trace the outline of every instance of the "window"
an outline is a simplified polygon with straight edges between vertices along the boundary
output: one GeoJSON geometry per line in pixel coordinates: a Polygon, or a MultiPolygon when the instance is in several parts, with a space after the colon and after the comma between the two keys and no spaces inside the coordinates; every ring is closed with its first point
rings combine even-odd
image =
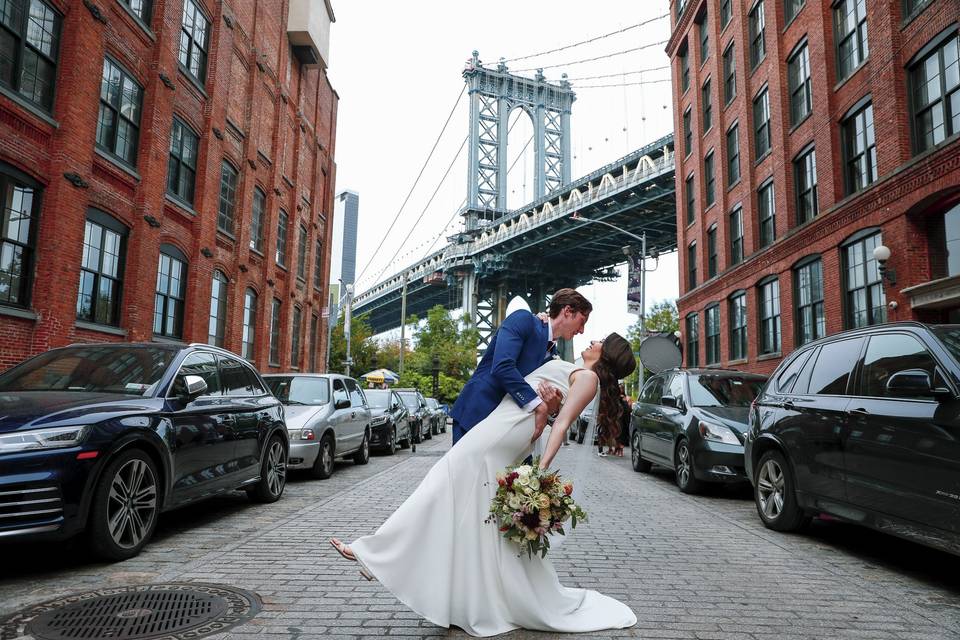
{"type": "Polygon", "coordinates": [[[933,0],[904,0],[904,13],[903,11],[904,18],[910,17],[916,13],[933,0]]]}
{"type": "MultiPolygon", "coordinates": [[[[937,375],[937,365],[929,351],[914,337],[904,334],[881,334],[870,337],[864,360],[862,378],[862,395],[874,397],[905,397],[899,394],[895,395],[889,393],[886,385],[892,375],[905,370],[918,370],[926,372],[932,385],[936,385],[937,375]]],[[[930,396],[918,399],[931,400],[930,396]]]]}
{"type": "Polygon", "coordinates": [[[262,391],[254,373],[241,361],[234,358],[219,356],[220,376],[224,395],[238,397],[259,395],[262,391]]]}
{"type": "Polygon", "coordinates": [[[198,144],[199,138],[187,125],[175,117],[173,123],[170,145],[170,153],[168,163],[168,192],[189,204],[193,205],[198,144]]]}
{"type": "Polygon", "coordinates": [[[344,381],[350,396],[351,403],[353,407],[361,407],[365,405],[365,399],[361,391],[353,379],[347,378],[344,381]]]}
{"type": "Polygon", "coordinates": [[[729,23],[732,17],[732,0],[721,0],[720,13],[720,25],[721,31],[729,23]]]}
{"type": "Polygon", "coordinates": [[[776,237],[775,220],[774,183],[770,180],[758,190],[758,203],[760,230],[760,246],[764,247],[773,243],[776,237]]]}
{"type": "Polygon", "coordinates": [[[734,56],[735,50],[732,42],[724,52],[723,57],[724,91],[724,100],[725,104],[729,104],[736,95],[736,61],[734,56]]]}
{"type": "Polygon", "coordinates": [[[692,149],[692,136],[691,113],[691,109],[689,108],[683,113],[683,125],[684,147],[685,155],[689,155],[692,149]]]}
{"type": "Polygon", "coordinates": [[[741,175],[740,173],[738,129],[738,124],[734,124],[728,131],[726,135],[727,149],[727,183],[728,187],[733,185],[740,180],[741,175]]]}
{"type": "Polygon", "coordinates": [[[843,143],[845,175],[847,194],[855,193],[877,180],[877,163],[872,104],[868,103],[844,119],[841,124],[843,143]]]}
{"type": "Polygon", "coordinates": [[[119,314],[127,228],[111,217],[98,211],[90,210],[85,225],[77,306],[77,319],[107,325],[119,325],[119,314]]]}
{"type": "Polygon", "coordinates": [[[839,0],[834,6],[834,19],[836,30],[836,34],[838,65],[837,71],[839,80],[845,79],[866,60],[869,54],[867,36],[866,13],[866,0],[839,0]]]}
{"type": "Polygon", "coordinates": [[[680,64],[681,86],[681,93],[686,92],[689,87],[689,66],[688,49],[684,48],[679,54],[680,64]]]}
{"type": "Polygon", "coordinates": [[[29,304],[30,279],[33,272],[36,237],[35,225],[39,214],[41,190],[23,175],[13,171],[6,173],[6,164],[0,163],[0,197],[2,197],[2,229],[0,229],[0,304],[25,307],[29,304]]]}
{"type": "Polygon", "coordinates": [[[711,81],[708,79],[702,87],[702,103],[703,113],[702,132],[705,133],[712,127],[712,106],[710,90],[711,86],[711,81]]]}
{"type": "Polygon", "coordinates": [[[960,132],[960,31],[950,36],[940,45],[910,68],[910,78],[915,136],[915,148],[918,153],[936,146],[947,138],[960,132]]]}
{"type": "Polygon", "coordinates": [[[135,14],[142,22],[149,25],[151,16],[151,0],[120,0],[123,4],[127,5],[131,12],[135,14]]]}
{"type": "Polygon", "coordinates": [[[202,84],[205,80],[210,23],[194,0],[184,0],[184,4],[179,47],[179,63],[190,75],[202,84]]]}
{"type": "Polygon", "coordinates": [[[693,223],[695,215],[695,199],[694,174],[692,173],[685,179],[686,211],[686,220],[688,225],[693,223]]]}
{"type": "Polygon", "coordinates": [[[785,0],[785,22],[790,23],[800,10],[805,5],[805,0],[785,0]]]}
{"type": "Polygon", "coordinates": [[[811,220],[818,215],[817,180],[815,149],[811,147],[794,160],[794,177],[796,193],[797,211],[797,224],[802,224],[811,220]]]}
{"type": "Polygon", "coordinates": [[[712,149],[704,159],[704,171],[706,180],[705,203],[705,207],[711,206],[715,201],[715,182],[714,159],[714,153],[712,149]]]}
{"type": "Polygon", "coordinates": [[[787,366],[776,379],[776,389],[778,393],[787,394],[791,393],[794,385],[800,374],[803,367],[813,350],[807,350],[794,357],[787,366]]]}
{"type": "Polygon", "coordinates": [[[160,248],[157,283],[155,297],[155,304],[153,333],[160,336],[175,338],[181,338],[182,334],[186,285],[187,258],[181,251],[172,245],[164,244],[160,248]]]}
{"type": "Polygon", "coordinates": [[[234,233],[234,218],[238,172],[230,163],[224,160],[221,167],[221,176],[219,206],[218,217],[218,230],[219,230],[231,235],[234,233]]]}
{"type": "Polygon", "coordinates": [[[282,267],[286,265],[287,236],[288,216],[284,210],[280,209],[278,217],[276,247],[275,256],[275,260],[278,265],[282,267]]]}
{"type": "Polygon", "coordinates": [[[274,366],[279,366],[280,357],[281,313],[281,301],[275,297],[272,302],[269,351],[269,363],[274,366]]]}
{"type": "Polygon", "coordinates": [[[760,354],[778,353],[781,349],[781,327],[779,282],[776,278],[760,284],[759,289],[760,319],[760,354]]]}
{"type": "Polygon", "coordinates": [[[802,345],[825,336],[825,325],[822,268],[822,263],[819,257],[795,267],[795,299],[797,319],[797,345],[802,345]]]}
{"type": "Polygon", "coordinates": [[[762,61],[765,56],[765,35],[764,33],[765,27],[764,4],[761,0],[754,5],[749,14],[749,25],[750,55],[751,67],[754,68],[762,61]]]}
{"type": "Polygon", "coordinates": [[[709,56],[709,40],[707,14],[705,10],[698,23],[698,28],[700,47],[700,61],[701,65],[709,56]]]}
{"type": "Polygon", "coordinates": [[[699,317],[697,313],[691,313],[685,317],[686,333],[686,366],[689,368],[699,366],[699,317]]]}
{"type": "Polygon", "coordinates": [[[104,59],[96,137],[97,147],[131,166],[136,167],[143,88],[125,70],[108,58],[104,59]]]}
{"type": "Polygon", "coordinates": [[[52,112],[62,17],[51,6],[41,0],[6,0],[0,4],[0,85],[7,87],[30,102],[48,112],[52,112]]]}
{"type": "Polygon", "coordinates": [[[342,379],[334,379],[333,384],[333,397],[335,405],[346,400],[348,407],[350,400],[343,383],[342,379]]]}
{"type": "Polygon", "coordinates": [[[771,150],[770,116],[768,91],[765,87],[760,94],[753,100],[753,111],[755,138],[755,155],[758,160],[771,150]]]}
{"type": "Polygon", "coordinates": [[[745,292],[739,292],[730,297],[729,304],[730,340],[730,357],[733,361],[747,358],[747,329],[746,296],[745,292]]]}
{"type": "Polygon", "coordinates": [[[720,330],[719,305],[713,305],[705,309],[706,323],[706,348],[705,361],[707,365],[720,363],[720,330]]]}
{"type": "Polygon", "coordinates": [[[790,96],[791,125],[795,125],[808,116],[812,109],[812,89],[808,47],[805,42],[788,60],[788,81],[790,96]]]}
{"type": "Polygon", "coordinates": [[[212,280],[210,315],[208,329],[208,344],[220,347],[224,346],[224,341],[227,311],[227,294],[228,278],[220,271],[215,269],[212,280]]]}
{"type": "Polygon", "coordinates": [[[873,256],[873,250],[882,243],[881,234],[877,232],[849,242],[842,249],[845,276],[844,281],[846,297],[846,328],[854,328],[886,322],[886,301],[877,263],[873,256]]]}
{"type": "Polygon", "coordinates": [[[711,278],[717,275],[717,226],[715,223],[707,231],[708,256],[707,271],[707,277],[711,278]]]}
{"type": "Polygon", "coordinates": [[[652,405],[656,405],[660,403],[662,397],[665,378],[664,376],[655,376],[646,383],[641,393],[641,402],[652,405]]]}
{"type": "Polygon", "coordinates": [[[316,358],[319,344],[319,317],[313,314],[311,317],[309,349],[310,358],[309,367],[310,365],[310,370],[315,372],[317,368],[316,358]]]}
{"type": "Polygon", "coordinates": [[[322,274],[323,270],[322,245],[318,239],[315,244],[314,267],[313,287],[319,290],[322,288],[322,274]]]}
{"type": "Polygon", "coordinates": [[[688,289],[694,289],[697,285],[697,266],[696,243],[694,240],[688,247],[687,263],[688,275],[688,289]]]}
{"type": "Polygon", "coordinates": [[[182,395],[185,391],[184,384],[186,375],[200,376],[208,386],[203,396],[217,395],[221,394],[221,387],[219,373],[216,358],[211,352],[195,352],[186,356],[179,370],[173,388],[174,395],[182,395]]]}
{"type": "Polygon", "coordinates": [[[265,209],[266,199],[265,193],[259,188],[255,188],[254,192],[252,209],[251,228],[250,248],[258,253],[262,253],[263,249],[263,217],[265,209]]]}
{"type": "Polygon", "coordinates": [[[956,204],[944,214],[944,244],[946,260],[946,276],[955,276],[960,275],[960,204],[956,204]]]}
{"type": "Polygon", "coordinates": [[[243,313],[241,355],[246,359],[252,361],[255,359],[255,344],[257,317],[257,305],[258,297],[255,291],[248,288],[245,293],[244,300],[244,308],[243,313]]]}
{"type": "Polygon", "coordinates": [[[292,325],[291,358],[290,363],[292,367],[300,367],[301,330],[302,318],[302,311],[300,307],[296,306],[294,308],[292,325]]]}
{"type": "Polygon", "coordinates": [[[847,385],[853,365],[857,362],[860,355],[862,344],[862,338],[858,338],[830,343],[822,346],[811,374],[808,387],[810,394],[841,395],[846,395],[847,385]]]}
{"type": "Polygon", "coordinates": [[[305,280],[306,276],[307,243],[307,228],[301,224],[299,228],[298,245],[298,253],[297,276],[299,280],[305,280]]]}
{"type": "Polygon", "coordinates": [[[740,263],[743,259],[744,255],[743,244],[743,231],[742,208],[738,206],[730,214],[730,225],[729,229],[731,246],[731,255],[730,264],[733,265],[740,263]]]}

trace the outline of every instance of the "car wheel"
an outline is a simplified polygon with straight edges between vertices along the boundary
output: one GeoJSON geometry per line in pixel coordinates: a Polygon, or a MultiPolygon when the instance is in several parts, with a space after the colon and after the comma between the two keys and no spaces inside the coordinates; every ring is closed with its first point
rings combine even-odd
{"type": "Polygon", "coordinates": [[[633,469],[638,472],[649,473],[653,464],[641,457],[641,440],[639,432],[635,432],[632,439],[631,450],[631,457],[633,469]]]}
{"type": "Polygon", "coordinates": [[[151,537],[155,529],[159,513],[158,475],[154,463],[146,453],[136,448],[123,453],[109,463],[95,489],[90,513],[89,540],[92,551],[101,558],[118,561],[136,556],[151,537]]]}
{"type": "Polygon", "coordinates": [[[354,455],[353,458],[354,463],[360,465],[364,465],[368,463],[370,458],[369,439],[369,432],[365,432],[360,448],[354,455]]]}
{"type": "Polygon", "coordinates": [[[794,480],[789,465],[781,452],[777,450],[769,450],[762,456],[757,468],[754,486],[754,495],[758,513],[765,526],[774,530],[786,532],[799,530],[812,520],[798,505],[796,497],[794,480]]]}
{"type": "Polygon", "coordinates": [[[311,471],[313,476],[318,479],[328,479],[333,473],[335,464],[334,459],[334,443],[333,439],[330,435],[326,435],[321,440],[317,457],[311,471]]]}
{"type": "Polygon", "coordinates": [[[285,487],[286,477],[287,452],[283,442],[279,436],[274,435],[270,439],[265,448],[261,465],[260,480],[246,491],[251,500],[262,503],[271,503],[277,501],[281,497],[285,487]]]}
{"type": "Polygon", "coordinates": [[[396,429],[394,426],[391,431],[389,443],[386,451],[387,455],[394,455],[396,451],[397,447],[397,436],[396,429]]]}
{"type": "Polygon", "coordinates": [[[425,441],[426,440],[431,440],[433,436],[433,431],[432,426],[427,425],[429,426],[428,427],[424,436],[425,441]]]}
{"type": "Polygon", "coordinates": [[[693,456],[687,439],[681,438],[677,445],[675,455],[675,475],[677,485],[682,492],[690,494],[698,493],[702,488],[702,483],[695,477],[694,468],[693,456]]]}

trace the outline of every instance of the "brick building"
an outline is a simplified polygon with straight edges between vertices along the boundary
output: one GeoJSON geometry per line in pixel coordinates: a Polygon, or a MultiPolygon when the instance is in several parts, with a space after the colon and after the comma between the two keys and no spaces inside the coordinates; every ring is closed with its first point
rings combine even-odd
{"type": "Polygon", "coordinates": [[[328,0],[6,0],[0,3],[0,191],[4,205],[0,257],[0,369],[46,349],[73,342],[167,340],[216,343],[245,356],[263,371],[293,368],[320,370],[324,365],[329,233],[334,192],[337,95],[327,79],[328,39],[333,13],[328,0]]]}
{"type": "Polygon", "coordinates": [[[828,0],[672,1],[672,31],[667,50],[672,62],[677,162],[676,177],[681,286],[678,304],[687,366],[713,364],[768,373],[796,346],[819,337],[866,324],[905,319],[960,322],[960,4],[955,0],[828,0]],[[890,250],[883,268],[872,251],[881,245],[890,250]]]}

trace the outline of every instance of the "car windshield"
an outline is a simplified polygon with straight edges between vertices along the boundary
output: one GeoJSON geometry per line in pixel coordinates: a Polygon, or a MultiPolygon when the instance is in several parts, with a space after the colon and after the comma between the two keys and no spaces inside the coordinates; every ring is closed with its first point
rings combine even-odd
{"type": "Polygon", "coordinates": [[[367,399],[368,403],[371,407],[380,409],[389,407],[391,391],[386,390],[365,390],[364,393],[367,399]]]}
{"type": "Polygon", "coordinates": [[[689,376],[689,383],[692,406],[707,407],[748,407],[760,392],[764,382],[763,378],[740,376],[725,374],[701,374],[689,376]]]}
{"type": "Polygon", "coordinates": [[[438,408],[438,404],[437,400],[433,399],[427,399],[427,403],[428,407],[432,409],[436,409],[438,408]]]}
{"type": "Polygon", "coordinates": [[[960,362],[960,325],[939,325],[937,326],[932,326],[931,329],[945,347],[958,362],[960,362]]]}
{"type": "Polygon", "coordinates": [[[175,349],[140,347],[121,347],[93,345],[53,350],[39,355],[0,375],[0,392],[29,391],[57,391],[107,393],[142,396],[154,395],[164,374],[177,353],[175,349]]]}
{"type": "Polygon", "coordinates": [[[419,404],[416,395],[412,394],[402,394],[401,392],[400,396],[405,406],[409,409],[419,409],[419,404]]]}
{"type": "Polygon", "coordinates": [[[271,392],[284,404],[293,405],[321,405],[329,403],[330,399],[329,392],[329,383],[327,379],[322,377],[290,376],[272,376],[265,379],[271,392]]]}

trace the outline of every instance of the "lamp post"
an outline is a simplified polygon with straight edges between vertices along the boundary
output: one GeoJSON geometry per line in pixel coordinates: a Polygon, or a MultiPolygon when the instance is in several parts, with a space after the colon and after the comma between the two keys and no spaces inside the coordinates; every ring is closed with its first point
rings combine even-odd
{"type": "Polygon", "coordinates": [[[346,349],[346,357],[344,362],[345,368],[345,375],[349,377],[351,372],[351,366],[353,363],[351,356],[351,330],[352,314],[353,288],[352,284],[345,284],[346,295],[344,334],[346,349]]]}
{"type": "Polygon", "coordinates": [[[432,394],[435,399],[439,394],[438,380],[440,369],[440,360],[438,356],[434,355],[432,359],[432,375],[433,389],[432,394]]]}

